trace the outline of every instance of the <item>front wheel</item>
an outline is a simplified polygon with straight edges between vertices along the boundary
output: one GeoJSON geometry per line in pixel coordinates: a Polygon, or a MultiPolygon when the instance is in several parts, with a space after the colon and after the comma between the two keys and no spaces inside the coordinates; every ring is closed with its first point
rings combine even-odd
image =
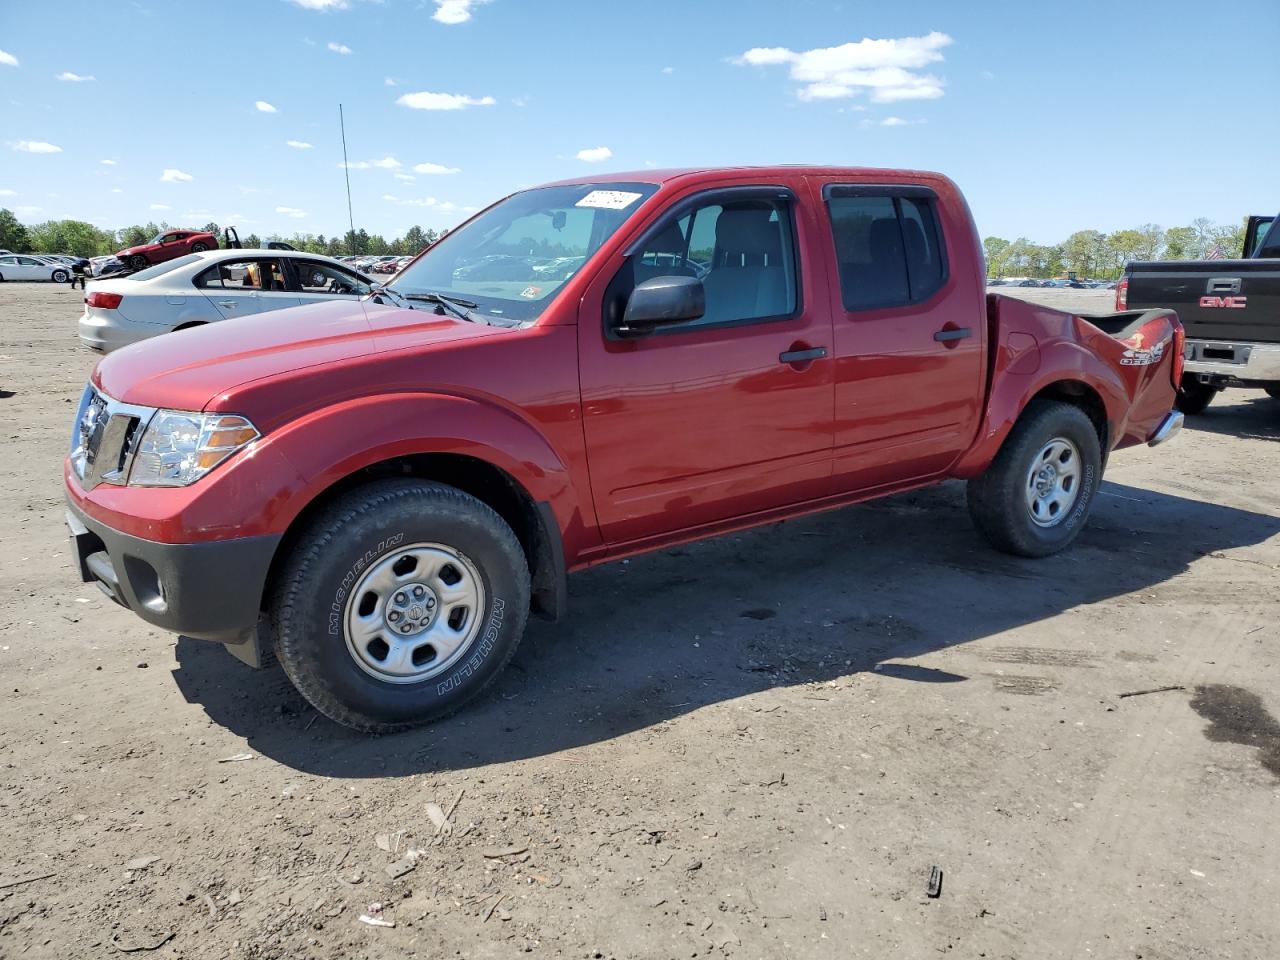
{"type": "Polygon", "coordinates": [[[276,588],[270,610],[275,629],[277,658],[300,693],[319,711],[336,722],[364,732],[388,733],[436,719],[456,710],[483,690],[512,657],[523,633],[530,599],[529,573],[523,550],[509,526],[488,505],[454,488],[422,481],[387,480],[360,487],[343,496],[315,519],[293,547],[276,588]]]}
{"type": "Polygon", "coordinates": [[[968,482],[967,497],[970,514],[982,535],[1001,551],[1028,557],[1043,557],[1064,549],[1077,537],[1087,518],[1102,475],[1101,443],[1093,423],[1080,408],[1057,401],[1038,400],[1029,405],[1013,428],[986,473],[968,482]]]}
{"type": "Polygon", "coordinates": [[[67,282],[69,275],[66,270],[54,270],[51,277],[53,282],[61,284],[67,282]]]}
{"type": "Polygon", "coordinates": [[[1220,389],[1190,377],[1183,377],[1175,402],[1176,409],[1187,415],[1194,415],[1202,413],[1209,405],[1220,389]]]}

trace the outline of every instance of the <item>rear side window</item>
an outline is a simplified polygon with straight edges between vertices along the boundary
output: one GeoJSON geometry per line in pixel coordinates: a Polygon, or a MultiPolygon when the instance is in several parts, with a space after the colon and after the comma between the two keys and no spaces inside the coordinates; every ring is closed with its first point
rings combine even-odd
{"type": "Polygon", "coordinates": [[[869,192],[864,188],[829,187],[827,191],[827,203],[835,244],[843,303],[847,311],[855,311],[903,306],[926,300],[941,288],[946,279],[946,264],[932,197],[869,192]]]}

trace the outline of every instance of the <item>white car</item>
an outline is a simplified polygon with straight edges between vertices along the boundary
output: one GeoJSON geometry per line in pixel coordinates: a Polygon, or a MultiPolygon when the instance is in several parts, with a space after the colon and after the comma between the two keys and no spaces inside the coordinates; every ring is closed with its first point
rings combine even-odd
{"type": "Polygon", "coordinates": [[[84,312],[79,321],[79,338],[92,349],[105,352],[157,335],[226,319],[336,299],[356,300],[370,294],[373,281],[330,257],[299,252],[257,249],[222,249],[185,255],[124,277],[89,281],[84,312]]]}
{"type": "Polygon", "coordinates": [[[71,273],[70,268],[65,264],[29,255],[15,254],[0,255],[0,281],[51,281],[64,284],[70,279],[71,273]]]}

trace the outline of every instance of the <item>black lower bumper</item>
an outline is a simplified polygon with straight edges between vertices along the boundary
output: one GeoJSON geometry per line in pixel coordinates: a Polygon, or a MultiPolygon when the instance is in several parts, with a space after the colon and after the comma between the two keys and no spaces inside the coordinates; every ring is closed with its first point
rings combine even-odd
{"type": "Polygon", "coordinates": [[[70,503],[66,519],[72,535],[82,580],[96,583],[109,597],[152,624],[189,637],[237,646],[256,640],[262,598],[269,567],[280,537],[273,535],[189,544],[168,544],[133,537],[91,519],[70,503]]]}

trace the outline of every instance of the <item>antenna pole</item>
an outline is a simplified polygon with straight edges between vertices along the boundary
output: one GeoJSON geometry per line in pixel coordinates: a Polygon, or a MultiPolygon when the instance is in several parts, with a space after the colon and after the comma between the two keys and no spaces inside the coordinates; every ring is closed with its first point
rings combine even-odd
{"type": "Polygon", "coordinates": [[[340,126],[343,150],[343,165],[346,184],[350,230],[353,237],[355,233],[351,197],[349,170],[345,132],[345,125],[343,113],[343,107],[340,102],[339,106],[340,122],[340,126]]]}

